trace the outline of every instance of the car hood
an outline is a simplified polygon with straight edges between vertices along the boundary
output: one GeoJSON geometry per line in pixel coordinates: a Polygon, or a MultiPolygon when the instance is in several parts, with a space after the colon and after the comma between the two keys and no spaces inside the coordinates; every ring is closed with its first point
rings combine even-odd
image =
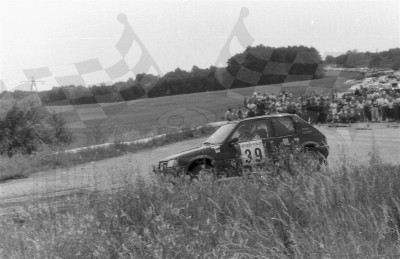
{"type": "Polygon", "coordinates": [[[195,153],[199,154],[203,153],[207,153],[205,152],[211,149],[214,150],[221,148],[220,147],[220,145],[217,145],[212,144],[208,145],[203,145],[199,147],[194,148],[178,153],[174,153],[176,154],[166,157],[165,157],[159,160],[161,162],[169,161],[178,157],[180,158],[185,156],[187,155],[191,155],[195,153]]]}

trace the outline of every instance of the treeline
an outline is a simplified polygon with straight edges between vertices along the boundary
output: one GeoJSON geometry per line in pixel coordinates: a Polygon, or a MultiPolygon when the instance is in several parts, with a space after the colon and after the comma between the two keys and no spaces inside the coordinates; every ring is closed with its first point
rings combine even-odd
{"type": "MultiPolygon", "coordinates": [[[[244,51],[235,55],[228,60],[226,68],[218,68],[214,66],[203,69],[195,66],[189,71],[185,71],[178,68],[160,77],[149,74],[138,74],[135,79],[130,79],[125,82],[118,82],[112,85],[101,84],[88,87],[71,85],[67,86],[55,87],[48,91],[38,93],[42,103],[50,105],[83,104],[127,101],[147,97],[155,97],[184,94],[199,92],[223,90],[229,88],[235,88],[282,83],[289,81],[299,81],[320,78],[324,76],[321,67],[321,56],[315,48],[302,46],[292,46],[276,48],[259,45],[254,47],[249,47],[244,51]]],[[[21,91],[15,91],[11,93],[3,92],[0,98],[7,94],[18,100],[23,98],[32,93],[21,91]]]]}
{"type": "Polygon", "coordinates": [[[324,75],[321,66],[321,57],[318,51],[314,47],[297,46],[279,47],[281,48],[266,47],[262,45],[259,45],[255,47],[249,47],[243,52],[235,55],[228,60],[226,69],[230,74],[236,76],[232,88],[240,87],[253,86],[250,82],[253,78],[249,78],[248,83],[244,84],[243,80],[237,80],[239,75],[243,77],[250,75],[254,77],[260,76],[260,77],[256,85],[260,85],[277,84],[290,81],[298,81],[322,78],[324,75]],[[247,72],[246,69],[247,68],[252,71],[247,72]]]}
{"type": "Polygon", "coordinates": [[[388,49],[390,50],[375,53],[369,52],[358,52],[357,50],[347,51],[346,53],[336,57],[329,55],[324,59],[327,64],[335,64],[342,67],[353,68],[359,67],[380,68],[390,68],[394,70],[400,69],[400,48],[388,49]]]}

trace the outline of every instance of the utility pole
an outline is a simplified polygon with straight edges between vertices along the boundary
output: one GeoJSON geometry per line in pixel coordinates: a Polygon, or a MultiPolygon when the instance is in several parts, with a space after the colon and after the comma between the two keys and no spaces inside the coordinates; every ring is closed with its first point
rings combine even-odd
{"type": "Polygon", "coordinates": [[[42,84],[46,82],[44,81],[39,81],[35,80],[33,76],[32,76],[30,81],[21,81],[21,83],[31,83],[30,91],[32,92],[34,87],[36,92],[38,91],[36,84],[36,82],[42,83],[42,84]]]}

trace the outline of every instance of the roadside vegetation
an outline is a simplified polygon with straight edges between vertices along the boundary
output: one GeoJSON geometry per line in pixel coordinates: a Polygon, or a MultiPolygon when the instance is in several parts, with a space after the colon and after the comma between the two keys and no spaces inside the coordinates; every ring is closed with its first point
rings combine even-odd
{"type": "Polygon", "coordinates": [[[385,163],[374,153],[367,164],[346,163],[346,159],[342,159],[340,168],[315,171],[306,166],[307,160],[292,160],[278,172],[261,170],[247,177],[222,182],[207,175],[194,181],[186,178],[170,178],[166,176],[158,176],[150,183],[140,178],[135,182],[125,181],[121,188],[108,192],[92,191],[71,196],[55,205],[51,200],[2,220],[0,224],[0,258],[7,258],[397,258],[400,254],[399,242],[400,238],[400,183],[399,166],[385,163]]]}
{"type": "Polygon", "coordinates": [[[58,114],[50,114],[45,112],[42,106],[36,107],[32,105],[23,105],[15,102],[11,107],[5,109],[4,115],[0,116],[0,155],[11,157],[18,153],[25,155],[29,155],[36,151],[43,145],[61,145],[70,143],[72,140],[72,134],[66,129],[64,118],[58,114]]]}
{"type": "MultiPolygon", "coordinates": [[[[172,131],[159,137],[151,139],[147,141],[131,141],[127,142],[123,136],[117,135],[113,135],[113,142],[106,144],[95,146],[91,148],[82,149],[69,152],[64,151],[70,147],[69,145],[59,145],[51,144],[47,145],[42,143],[28,154],[20,151],[19,147],[9,157],[8,153],[0,156],[0,182],[14,179],[27,177],[31,174],[56,168],[63,168],[85,163],[92,162],[136,152],[142,150],[149,149],[168,144],[192,138],[196,138],[211,135],[217,128],[213,126],[206,125],[195,129],[180,130],[172,131]]],[[[67,135],[72,137],[74,135],[67,135]]]]}
{"type": "Polygon", "coordinates": [[[325,59],[325,63],[330,64],[335,64],[342,67],[353,68],[358,67],[381,68],[397,70],[400,68],[400,48],[395,48],[375,53],[371,52],[360,52],[356,50],[350,50],[343,54],[335,57],[328,55],[325,59]]]}

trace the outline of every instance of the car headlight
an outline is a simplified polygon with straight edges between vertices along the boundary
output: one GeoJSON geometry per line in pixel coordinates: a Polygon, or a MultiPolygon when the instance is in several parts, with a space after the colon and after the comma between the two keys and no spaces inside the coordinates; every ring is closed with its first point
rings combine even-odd
{"type": "Polygon", "coordinates": [[[176,167],[178,166],[178,161],[175,159],[171,159],[173,160],[169,160],[167,164],[167,168],[176,167]]]}

